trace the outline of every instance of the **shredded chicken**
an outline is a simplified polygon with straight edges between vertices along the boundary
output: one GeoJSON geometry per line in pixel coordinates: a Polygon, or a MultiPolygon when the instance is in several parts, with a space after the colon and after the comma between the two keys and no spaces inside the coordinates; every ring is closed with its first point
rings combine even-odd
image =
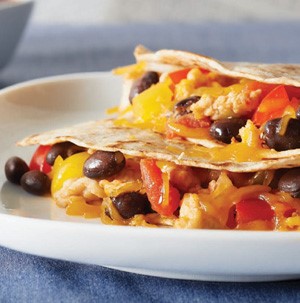
{"type": "Polygon", "coordinates": [[[176,221],[174,225],[175,228],[203,228],[201,203],[198,195],[196,194],[185,194],[182,200],[182,205],[181,205],[179,217],[176,221]]]}
{"type": "Polygon", "coordinates": [[[126,165],[124,169],[122,171],[112,177],[114,178],[110,179],[117,180],[124,182],[130,181],[134,181],[140,179],[141,179],[141,175],[139,162],[133,159],[129,158],[130,159],[126,159],[126,165]]]}
{"type": "Polygon", "coordinates": [[[105,197],[105,194],[103,188],[102,189],[97,181],[86,177],[75,179],[69,179],[65,181],[62,188],[56,192],[55,192],[53,196],[58,206],[65,208],[69,203],[70,197],[75,196],[82,196],[86,202],[89,202],[101,199],[105,197]]]}
{"type": "Polygon", "coordinates": [[[209,117],[213,120],[223,119],[230,117],[239,117],[244,116],[253,111],[258,105],[259,101],[259,97],[261,93],[261,89],[255,91],[251,91],[243,90],[238,93],[233,91],[228,93],[227,95],[221,95],[217,97],[207,94],[203,94],[200,100],[191,106],[191,110],[193,113],[196,119],[201,119],[204,117],[209,117]]]}
{"type": "Polygon", "coordinates": [[[99,183],[100,187],[104,190],[106,196],[109,197],[115,197],[125,192],[138,192],[145,193],[142,191],[143,184],[141,180],[125,181],[127,182],[116,180],[110,182],[106,180],[101,180],[99,183]]]}
{"type": "Polygon", "coordinates": [[[70,201],[70,197],[77,196],[82,196],[86,202],[91,202],[97,200],[101,200],[106,197],[113,197],[125,192],[138,191],[144,193],[139,167],[139,163],[129,158],[126,163],[126,169],[124,169],[119,173],[113,176],[112,180],[95,180],[85,177],[74,179],[69,179],[65,181],[62,188],[56,192],[55,192],[53,196],[58,206],[63,207],[67,207],[70,201]]]}

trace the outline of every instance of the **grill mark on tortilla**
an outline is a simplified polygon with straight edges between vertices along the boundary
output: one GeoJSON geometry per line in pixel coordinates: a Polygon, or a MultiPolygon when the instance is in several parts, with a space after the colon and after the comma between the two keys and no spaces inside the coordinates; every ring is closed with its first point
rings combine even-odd
{"type": "MultiPolygon", "coordinates": [[[[51,131],[44,133],[30,136],[17,143],[22,146],[34,144],[52,144],[65,141],[69,141],[80,146],[97,150],[115,151],[119,150],[125,154],[133,156],[154,158],[160,160],[171,161],[179,165],[183,165],[207,168],[220,170],[224,169],[235,172],[253,172],[261,170],[300,166],[300,149],[291,150],[279,152],[272,151],[269,157],[264,158],[260,161],[254,162],[211,162],[207,159],[202,157],[188,157],[183,150],[190,150],[197,145],[187,140],[180,140],[176,139],[168,140],[164,138],[161,134],[150,131],[126,127],[120,127],[115,125],[109,120],[104,120],[85,123],[68,128],[51,131]],[[170,145],[174,147],[173,151],[166,149],[170,145]]],[[[246,78],[262,82],[298,86],[300,86],[300,65],[282,64],[266,64],[239,62],[234,63],[230,62],[223,62],[204,56],[187,52],[171,50],[161,50],[153,53],[141,46],[138,46],[135,51],[136,61],[145,61],[149,66],[153,63],[158,64],[169,64],[173,65],[175,69],[187,67],[200,67],[214,71],[231,77],[246,78]]],[[[205,140],[199,140],[198,143],[205,145],[205,140]]],[[[211,146],[217,143],[209,142],[211,146]]]]}
{"type": "Polygon", "coordinates": [[[184,165],[196,167],[201,167],[210,169],[225,170],[236,172],[252,172],[261,170],[300,166],[300,149],[280,152],[270,151],[270,157],[265,158],[261,161],[252,162],[210,161],[203,157],[189,157],[183,152],[186,150],[192,150],[196,145],[191,142],[184,140],[169,140],[165,139],[160,135],[149,130],[133,128],[122,128],[116,133],[116,128],[111,120],[103,120],[89,122],[71,127],[47,132],[41,134],[28,137],[18,142],[18,145],[25,146],[35,144],[41,144],[46,145],[66,141],[70,141],[77,145],[95,150],[115,151],[119,150],[126,155],[140,157],[145,157],[174,162],[179,165],[184,165]],[[132,137],[136,138],[133,141],[132,137]]]}
{"type": "Polygon", "coordinates": [[[144,47],[140,45],[136,47],[134,54],[137,61],[144,61],[149,64],[153,63],[160,64],[173,64],[174,66],[189,67],[201,67],[227,76],[241,78],[246,78],[266,83],[283,84],[287,85],[300,86],[300,64],[283,64],[279,63],[275,64],[250,63],[244,62],[224,62],[205,56],[189,52],[174,50],[163,49],[156,52],[152,52],[144,47]]]}

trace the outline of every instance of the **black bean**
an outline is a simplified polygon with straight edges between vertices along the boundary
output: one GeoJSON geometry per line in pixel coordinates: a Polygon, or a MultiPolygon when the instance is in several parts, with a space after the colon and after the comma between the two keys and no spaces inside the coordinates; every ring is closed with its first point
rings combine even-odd
{"type": "Polygon", "coordinates": [[[8,159],[5,165],[5,173],[7,180],[11,182],[16,184],[20,184],[21,176],[22,178],[23,174],[30,170],[28,166],[24,160],[20,158],[15,156],[8,159]]]}
{"type": "Polygon", "coordinates": [[[21,180],[21,185],[23,189],[29,193],[36,195],[42,195],[47,194],[50,190],[50,184],[51,182],[48,176],[44,173],[40,171],[36,170],[26,172],[22,177],[21,180]]]}
{"type": "Polygon", "coordinates": [[[296,118],[299,119],[300,119],[300,106],[299,106],[296,112],[296,118]]]}
{"type": "Polygon", "coordinates": [[[283,169],[279,169],[275,170],[273,178],[271,182],[268,186],[272,188],[273,189],[278,189],[278,185],[279,181],[281,178],[288,170],[287,168],[281,168],[283,169]]]}
{"type": "Polygon", "coordinates": [[[247,120],[242,118],[227,118],[229,119],[224,119],[218,120],[213,123],[210,128],[210,135],[217,140],[228,144],[230,143],[232,138],[234,138],[239,141],[240,140],[239,133],[240,128],[241,128],[246,125],[247,120]]]}
{"type": "Polygon", "coordinates": [[[278,189],[285,192],[290,193],[292,197],[299,198],[300,196],[300,168],[292,168],[281,177],[278,183],[278,189]]]}
{"type": "Polygon", "coordinates": [[[132,217],[137,214],[146,214],[150,212],[151,212],[151,208],[150,203],[146,195],[141,194],[137,192],[127,192],[129,193],[124,193],[119,195],[119,196],[111,198],[113,204],[116,208],[121,216],[125,219],[128,219],[132,217]]]}
{"type": "Polygon", "coordinates": [[[276,151],[280,151],[293,149],[300,148],[300,120],[294,119],[290,119],[283,135],[279,134],[281,125],[281,118],[270,120],[264,126],[262,134],[262,138],[265,142],[267,146],[276,150],[276,151]]]}
{"type": "Polygon", "coordinates": [[[191,96],[191,97],[184,99],[180,101],[175,105],[175,109],[180,115],[184,115],[190,113],[191,113],[190,108],[190,106],[194,103],[195,103],[200,100],[201,97],[199,96],[191,96]]]}
{"type": "Polygon", "coordinates": [[[93,179],[97,178],[101,179],[109,177],[121,171],[125,167],[126,161],[124,156],[120,151],[114,152],[101,151],[97,151],[91,155],[85,162],[83,168],[83,172],[85,176],[93,179]]]}
{"type": "Polygon", "coordinates": [[[151,71],[147,72],[141,77],[136,80],[135,80],[132,86],[130,91],[129,98],[130,102],[132,102],[132,99],[136,96],[150,87],[154,84],[158,83],[159,81],[159,77],[158,73],[151,71]]]}
{"type": "Polygon", "coordinates": [[[49,151],[46,157],[46,161],[49,165],[53,166],[55,160],[59,155],[64,159],[74,154],[81,152],[85,150],[85,148],[81,147],[78,146],[70,142],[61,142],[63,143],[58,143],[53,145],[49,151]]]}

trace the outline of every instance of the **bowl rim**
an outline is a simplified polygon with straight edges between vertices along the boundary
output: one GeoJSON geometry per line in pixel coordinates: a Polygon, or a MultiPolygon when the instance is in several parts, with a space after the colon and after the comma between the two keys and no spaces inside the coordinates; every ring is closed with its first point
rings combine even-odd
{"type": "Polygon", "coordinates": [[[22,6],[27,4],[32,3],[35,1],[33,0],[2,0],[2,1],[0,0],[0,11],[4,11],[4,10],[16,7],[22,6]]]}

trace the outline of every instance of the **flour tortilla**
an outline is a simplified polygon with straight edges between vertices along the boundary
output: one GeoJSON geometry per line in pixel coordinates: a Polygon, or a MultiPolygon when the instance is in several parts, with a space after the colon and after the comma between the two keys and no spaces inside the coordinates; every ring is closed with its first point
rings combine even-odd
{"type": "MultiPolygon", "coordinates": [[[[189,52],[174,50],[160,50],[156,52],[153,52],[141,45],[140,45],[135,48],[134,54],[137,62],[142,61],[146,63],[146,70],[155,71],[161,73],[167,73],[185,68],[199,67],[219,73],[219,74],[236,78],[244,78],[272,84],[280,84],[296,86],[300,87],[300,64],[265,64],[257,63],[235,62],[222,62],[212,58],[205,56],[189,52]]],[[[123,92],[120,107],[122,109],[126,108],[129,104],[129,95],[130,89],[133,83],[133,79],[124,79],[123,92]]],[[[214,139],[186,138],[189,141],[208,148],[224,146],[221,142],[214,139]]]]}
{"type": "Polygon", "coordinates": [[[51,145],[60,142],[69,141],[79,146],[95,150],[114,151],[122,151],[125,155],[146,158],[153,158],[153,159],[170,161],[180,165],[220,170],[226,170],[234,172],[254,172],[269,169],[276,169],[286,167],[295,167],[300,166],[300,149],[296,149],[282,152],[269,151],[267,156],[259,161],[253,162],[238,162],[228,161],[224,162],[210,161],[209,156],[209,149],[207,149],[207,156],[190,156],[189,151],[195,150],[195,144],[191,142],[176,139],[168,140],[164,138],[161,134],[148,130],[115,126],[112,120],[103,120],[99,121],[94,121],[65,128],[30,136],[17,143],[21,146],[33,145],[34,144],[51,145]]]}
{"type": "Polygon", "coordinates": [[[266,64],[258,63],[236,62],[223,62],[209,57],[189,52],[174,50],[160,50],[156,52],[152,52],[141,45],[136,47],[134,54],[137,61],[143,61],[147,63],[147,69],[163,70],[163,66],[168,67],[169,71],[172,65],[174,70],[182,68],[201,67],[218,73],[224,75],[237,78],[245,78],[267,83],[290,85],[300,87],[300,64],[266,64]]]}
{"type": "MultiPolygon", "coordinates": [[[[269,150],[264,158],[258,161],[244,162],[238,162],[231,160],[221,162],[212,160],[210,156],[210,148],[206,149],[204,155],[194,154],[190,152],[198,148],[197,144],[209,147],[220,146],[220,144],[207,140],[193,139],[193,142],[176,139],[168,140],[161,135],[150,130],[117,126],[110,120],[94,121],[66,128],[31,136],[20,141],[17,145],[24,146],[38,144],[46,145],[60,142],[69,141],[77,145],[95,150],[114,151],[120,151],[129,156],[152,158],[174,162],[179,165],[183,165],[236,172],[254,172],[269,169],[275,169],[300,166],[300,149],[289,150],[280,152],[269,150]]],[[[154,53],[139,45],[135,50],[136,61],[146,61],[147,69],[163,72],[168,72],[186,67],[201,67],[231,77],[246,78],[267,83],[291,85],[300,87],[300,65],[276,64],[260,64],[239,62],[235,63],[218,61],[212,58],[188,52],[173,50],[161,50],[154,53]]]]}

